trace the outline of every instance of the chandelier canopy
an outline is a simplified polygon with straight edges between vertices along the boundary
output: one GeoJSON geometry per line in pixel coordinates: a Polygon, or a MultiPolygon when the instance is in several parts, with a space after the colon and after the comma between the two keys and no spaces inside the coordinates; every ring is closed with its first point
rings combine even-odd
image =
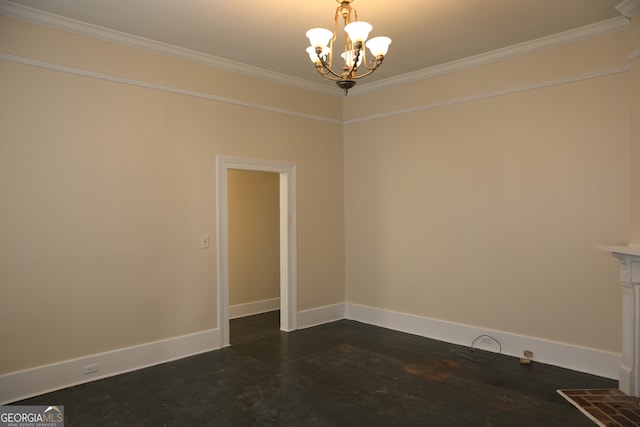
{"type": "Polygon", "coordinates": [[[311,44],[306,50],[318,73],[326,79],[335,81],[338,86],[345,91],[345,97],[349,89],[356,85],[356,80],[367,76],[374,72],[383,61],[388,49],[391,39],[387,37],[377,37],[367,40],[369,33],[372,29],[372,25],[363,21],[358,21],[357,11],[350,5],[356,0],[335,0],[340,4],[336,10],[334,20],[334,32],[324,28],[312,28],[306,34],[311,44]],[[338,37],[339,21],[342,21],[344,32],[344,49],[340,55],[341,59],[335,60],[341,64],[341,69],[333,69],[334,49],[334,43],[338,37]],[[365,70],[358,74],[363,64],[365,70]],[[369,59],[366,51],[368,47],[370,54],[369,59]]]}

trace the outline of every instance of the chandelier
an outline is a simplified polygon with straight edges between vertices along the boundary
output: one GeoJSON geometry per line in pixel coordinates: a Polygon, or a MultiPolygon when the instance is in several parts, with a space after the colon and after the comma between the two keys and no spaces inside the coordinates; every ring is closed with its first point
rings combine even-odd
{"type": "Polygon", "coordinates": [[[388,49],[391,39],[387,37],[377,37],[367,40],[368,35],[372,28],[371,24],[358,20],[357,11],[350,5],[356,0],[335,0],[340,4],[336,10],[334,20],[334,32],[324,28],[314,28],[307,31],[306,35],[309,39],[311,44],[306,50],[318,73],[326,79],[335,81],[338,86],[345,91],[345,97],[350,89],[356,84],[356,80],[367,76],[374,72],[383,61],[388,49]],[[334,47],[338,32],[339,21],[343,21],[344,31],[344,48],[340,56],[342,60],[336,60],[343,66],[339,69],[333,69],[334,47]],[[367,57],[366,47],[372,56],[367,57]],[[359,67],[364,66],[364,71],[359,67]]]}

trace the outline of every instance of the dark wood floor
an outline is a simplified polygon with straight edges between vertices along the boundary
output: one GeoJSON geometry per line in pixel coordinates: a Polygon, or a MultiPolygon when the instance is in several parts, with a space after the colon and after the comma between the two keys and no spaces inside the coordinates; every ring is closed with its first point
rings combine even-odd
{"type": "Polygon", "coordinates": [[[65,405],[66,426],[359,426],[408,426],[559,427],[576,426],[593,427],[593,423],[556,393],[557,388],[616,388],[614,381],[537,363],[528,366],[520,365],[515,358],[500,356],[491,363],[481,364],[468,360],[470,349],[347,320],[324,325],[290,333],[271,333],[249,339],[239,339],[238,343],[227,348],[40,396],[17,403],[40,405],[65,405]]]}
{"type": "Polygon", "coordinates": [[[236,345],[241,344],[271,336],[281,334],[280,327],[280,311],[276,310],[270,312],[233,319],[230,320],[230,345],[236,345]]]}

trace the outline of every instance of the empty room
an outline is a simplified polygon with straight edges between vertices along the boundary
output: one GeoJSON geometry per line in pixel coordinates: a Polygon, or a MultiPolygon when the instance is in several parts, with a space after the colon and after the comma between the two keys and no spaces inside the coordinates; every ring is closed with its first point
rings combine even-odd
{"type": "Polygon", "coordinates": [[[251,425],[608,426],[640,425],[640,70],[640,0],[406,0],[303,0],[226,2],[197,0],[0,0],[0,426],[33,414],[60,417],[63,425],[251,425]]]}

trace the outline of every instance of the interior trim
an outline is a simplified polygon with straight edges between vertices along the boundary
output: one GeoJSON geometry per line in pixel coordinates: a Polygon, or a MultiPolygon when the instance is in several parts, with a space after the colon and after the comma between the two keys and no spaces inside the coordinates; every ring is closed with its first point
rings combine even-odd
{"type": "Polygon", "coordinates": [[[348,125],[375,120],[426,110],[444,107],[463,103],[472,102],[489,98],[512,94],[520,92],[544,88],[576,82],[627,72],[631,70],[630,64],[624,66],[607,69],[585,74],[582,74],[561,79],[539,82],[526,85],[508,88],[465,97],[450,99],[429,104],[424,104],[402,109],[375,114],[349,120],[345,120],[343,124],[348,125]]]}
{"type": "Polygon", "coordinates": [[[188,96],[196,97],[218,102],[236,105],[254,109],[262,110],[330,123],[341,125],[342,121],[326,117],[303,113],[297,111],[248,102],[236,99],[224,97],[207,93],[154,83],[120,77],[108,74],[48,62],[0,52],[0,60],[3,60],[20,64],[30,66],[76,75],[123,84],[188,96]]]}
{"type": "MultiPolygon", "coordinates": [[[[0,0],[0,15],[3,15],[127,46],[163,54],[222,69],[312,91],[335,96],[343,96],[342,92],[336,90],[334,85],[329,85],[324,82],[314,82],[217,57],[97,26],[13,3],[5,0],[0,0]]],[[[351,90],[349,96],[355,96],[459,71],[465,69],[496,62],[522,55],[581,41],[629,29],[631,24],[628,18],[622,16],[552,35],[424,69],[372,82],[364,82],[351,90]]],[[[632,10],[640,0],[625,0],[616,8],[622,13],[632,10]]]]}
{"type": "Polygon", "coordinates": [[[345,318],[442,341],[454,344],[470,346],[473,340],[481,335],[489,335],[501,343],[502,354],[519,358],[523,356],[523,349],[531,350],[534,354],[533,361],[543,363],[613,379],[618,379],[621,354],[560,342],[452,322],[367,306],[350,303],[346,303],[345,312],[345,318]]]}
{"type": "Polygon", "coordinates": [[[228,214],[228,170],[233,169],[262,171],[279,173],[279,185],[280,221],[279,225],[280,247],[280,330],[288,332],[297,329],[297,205],[296,201],[297,175],[297,167],[295,163],[217,155],[216,160],[216,214],[217,248],[217,302],[218,326],[221,332],[221,346],[226,347],[230,344],[229,329],[229,237],[228,214]]]}
{"type": "Polygon", "coordinates": [[[623,0],[622,2],[615,6],[616,10],[625,16],[629,18],[636,12],[640,10],[640,0],[623,0]]]}
{"type": "Polygon", "coordinates": [[[133,48],[154,52],[221,69],[237,73],[260,78],[303,89],[335,96],[341,95],[341,93],[336,94],[335,87],[313,82],[249,65],[156,41],[68,18],[4,0],[0,0],[0,14],[17,19],[66,31],[133,48]]]}
{"type": "Polygon", "coordinates": [[[76,358],[6,374],[0,375],[0,405],[13,402],[56,390],[113,376],[180,359],[220,348],[221,337],[219,328],[185,335],[76,358]],[[85,374],[85,366],[90,364],[97,364],[98,370],[90,374],[85,374]]]}
{"type": "Polygon", "coordinates": [[[338,303],[336,304],[328,305],[305,310],[298,312],[298,329],[302,329],[320,325],[326,323],[341,320],[345,318],[345,303],[338,303]]]}
{"type": "Polygon", "coordinates": [[[233,305],[229,305],[229,319],[239,318],[263,313],[278,310],[280,309],[280,297],[275,298],[233,305]]]}
{"type": "Polygon", "coordinates": [[[424,69],[365,84],[354,88],[348,96],[356,96],[389,88],[412,83],[418,81],[450,74],[471,68],[494,63],[517,57],[587,40],[594,38],[627,30],[631,27],[628,19],[623,17],[616,17],[608,20],[541,38],[514,45],[424,69]]]}
{"type": "MultiPolygon", "coordinates": [[[[338,303],[297,312],[298,329],[303,329],[343,319],[348,319],[458,345],[469,345],[476,337],[487,334],[500,342],[504,355],[521,358],[523,349],[534,351],[533,361],[561,367],[613,379],[618,379],[621,354],[549,340],[436,319],[352,303],[338,303]]],[[[0,375],[0,404],[6,404],[52,391],[128,372],[221,348],[221,333],[220,328],[78,358],[16,372],[0,375]],[[99,371],[95,374],[84,375],[84,366],[92,363],[99,363],[99,371]]]]}

